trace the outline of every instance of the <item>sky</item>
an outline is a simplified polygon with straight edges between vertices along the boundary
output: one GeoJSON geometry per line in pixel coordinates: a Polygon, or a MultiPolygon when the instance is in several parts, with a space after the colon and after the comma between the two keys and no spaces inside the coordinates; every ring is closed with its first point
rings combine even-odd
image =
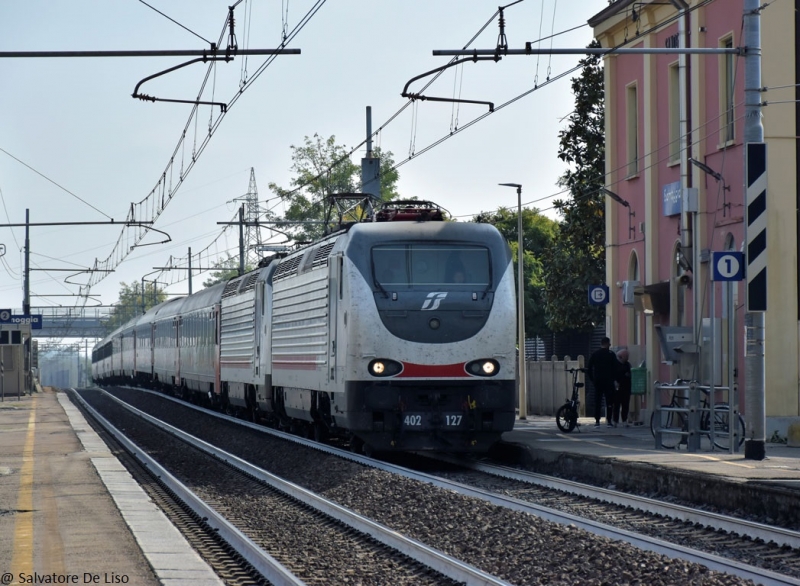
{"type": "MultiPolygon", "coordinates": [[[[446,64],[449,58],[432,56],[433,49],[462,49],[489,23],[469,48],[494,49],[498,40],[497,2],[478,0],[243,0],[235,9],[235,31],[238,48],[276,49],[286,33],[299,55],[237,57],[229,63],[195,63],[142,84],[140,93],[171,99],[195,100],[207,76],[201,100],[232,103],[223,117],[219,106],[200,105],[192,118],[193,104],[140,101],[130,96],[142,79],[187,61],[192,57],[46,58],[0,58],[0,224],[24,223],[27,208],[32,223],[125,221],[134,201],[137,221],[159,213],[150,234],[116,225],[30,226],[31,307],[83,305],[77,293],[91,291],[86,306],[115,304],[121,285],[156,279],[172,296],[188,292],[187,272],[154,270],[206,249],[206,256],[192,261],[195,267],[238,252],[238,232],[217,223],[232,221],[254,171],[260,205],[280,215],[283,209],[267,185],[291,186],[292,148],[315,134],[352,149],[366,139],[366,107],[371,106],[375,145],[392,152],[398,166],[400,196],[433,200],[459,219],[517,204],[516,191],[498,183],[521,183],[523,203],[553,217],[552,200],[563,196],[556,180],[567,168],[557,157],[558,137],[575,105],[569,82],[578,72],[555,79],[575,66],[581,56],[508,56],[497,62],[471,62],[449,69],[424,91],[426,95],[493,102],[497,111],[487,116],[486,105],[418,101],[411,105],[400,94],[409,79],[446,64]],[[114,268],[114,272],[72,275],[62,269],[83,269],[95,266],[114,268]],[[535,88],[528,96],[499,107],[535,88]]],[[[204,49],[221,37],[230,2],[199,0],[25,0],[0,0],[0,52],[204,49]]],[[[585,47],[593,38],[586,21],[608,5],[606,0],[524,0],[505,9],[506,37],[511,50],[543,38],[542,47],[585,47]]],[[[22,311],[25,228],[0,226],[0,242],[7,250],[0,260],[0,307],[22,311]]],[[[357,165],[365,154],[363,145],[351,157],[357,165]]],[[[208,274],[194,275],[195,292],[208,274]]],[[[418,80],[409,91],[420,91],[424,82],[418,80]]]]}

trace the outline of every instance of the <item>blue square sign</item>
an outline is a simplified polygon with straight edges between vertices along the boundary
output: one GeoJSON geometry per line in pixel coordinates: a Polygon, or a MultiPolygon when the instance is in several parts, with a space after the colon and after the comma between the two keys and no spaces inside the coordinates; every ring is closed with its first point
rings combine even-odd
{"type": "Polygon", "coordinates": [[[744,253],[735,251],[715,252],[712,252],[712,281],[740,281],[744,279],[744,253]]]}
{"type": "Polygon", "coordinates": [[[588,288],[589,305],[606,305],[609,301],[609,288],[605,285],[590,285],[588,288]]]}

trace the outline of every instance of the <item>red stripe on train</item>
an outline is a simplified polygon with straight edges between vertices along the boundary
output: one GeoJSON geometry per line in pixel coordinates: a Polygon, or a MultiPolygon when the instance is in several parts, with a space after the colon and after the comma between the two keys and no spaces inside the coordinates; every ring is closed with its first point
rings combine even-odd
{"type": "Polygon", "coordinates": [[[403,370],[396,378],[408,377],[425,378],[456,378],[461,377],[465,378],[469,377],[465,369],[465,363],[460,363],[441,365],[429,365],[409,363],[403,363],[403,370]]]}

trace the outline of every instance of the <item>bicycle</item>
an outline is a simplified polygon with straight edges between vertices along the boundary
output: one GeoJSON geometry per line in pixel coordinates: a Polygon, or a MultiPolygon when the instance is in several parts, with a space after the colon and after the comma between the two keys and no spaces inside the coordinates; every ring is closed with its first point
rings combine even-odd
{"type": "Polygon", "coordinates": [[[588,371],[584,368],[571,368],[566,371],[572,373],[572,397],[567,399],[566,403],[559,408],[556,414],[556,422],[559,429],[565,433],[569,433],[573,431],[578,424],[579,404],[580,404],[579,389],[585,386],[583,382],[578,382],[578,373],[588,371]]]}
{"type": "MultiPolygon", "coordinates": [[[[688,412],[682,411],[662,411],[666,416],[666,421],[662,427],[661,442],[663,448],[672,449],[687,443],[688,433],[688,412]]],[[[716,403],[714,407],[714,446],[720,450],[729,451],[731,432],[729,418],[730,411],[727,403],[716,403]]],[[[699,405],[700,409],[699,432],[711,439],[709,390],[699,387],[703,397],[699,405]]],[[[672,395],[670,403],[661,408],[685,408],[688,401],[687,397],[678,393],[687,389],[674,389],[672,395]]],[[[741,415],[737,414],[739,446],[743,445],[745,438],[745,422],[741,415]]],[[[650,427],[654,438],[656,434],[656,427],[655,423],[656,411],[651,416],[650,427]]],[[[683,379],[678,379],[672,384],[683,385],[691,382],[683,379]]]]}

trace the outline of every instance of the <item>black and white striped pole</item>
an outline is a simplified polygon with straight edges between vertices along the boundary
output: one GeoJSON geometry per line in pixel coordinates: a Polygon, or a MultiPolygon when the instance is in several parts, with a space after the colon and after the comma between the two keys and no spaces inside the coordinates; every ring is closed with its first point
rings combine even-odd
{"type": "Polygon", "coordinates": [[[745,157],[745,253],[746,257],[745,368],[745,402],[746,436],[744,455],[746,459],[761,460],[765,458],[766,423],[765,392],[765,315],[767,307],[767,161],[761,110],[761,40],[759,0],[744,0],[743,44],[746,48],[745,61],[745,121],[744,125],[745,157]]]}

